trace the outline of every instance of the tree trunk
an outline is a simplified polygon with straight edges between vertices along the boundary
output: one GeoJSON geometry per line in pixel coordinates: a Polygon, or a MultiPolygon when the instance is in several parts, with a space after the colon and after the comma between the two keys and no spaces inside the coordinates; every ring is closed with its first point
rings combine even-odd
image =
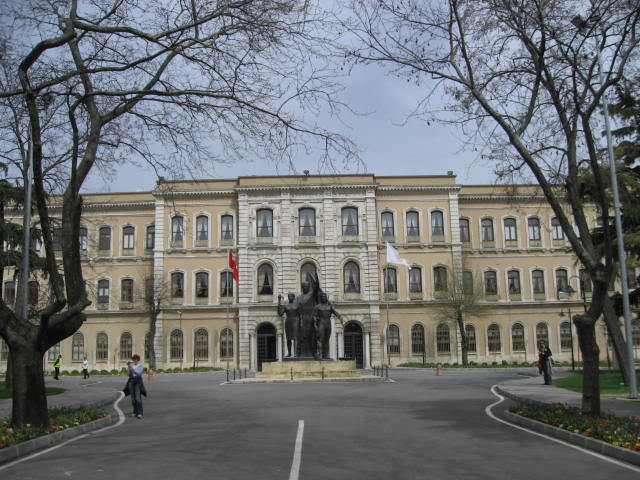
{"type": "Polygon", "coordinates": [[[464,326],[464,321],[463,316],[459,311],[456,318],[457,322],[461,340],[462,364],[466,366],[468,363],[468,345],[467,338],[464,326]]]}
{"type": "Polygon", "coordinates": [[[629,386],[630,377],[629,364],[626,352],[626,343],[621,331],[619,319],[616,315],[612,300],[607,296],[604,303],[603,315],[605,323],[607,327],[612,344],[616,360],[623,378],[625,385],[629,386]]]}
{"type": "Polygon", "coordinates": [[[47,401],[43,370],[43,353],[33,347],[32,342],[25,342],[24,348],[12,350],[12,366],[13,381],[12,426],[19,427],[29,424],[37,428],[48,428],[49,424],[47,401]]]}
{"type": "Polygon", "coordinates": [[[576,315],[574,319],[578,336],[578,340],[583,357],[583,374],[582,397],[582,412],[589,415],[600,416],[600,399],[599,376],[599,348],[596,341],[595,330],[595,322],[588,318],[587,315],[576,315]]]}

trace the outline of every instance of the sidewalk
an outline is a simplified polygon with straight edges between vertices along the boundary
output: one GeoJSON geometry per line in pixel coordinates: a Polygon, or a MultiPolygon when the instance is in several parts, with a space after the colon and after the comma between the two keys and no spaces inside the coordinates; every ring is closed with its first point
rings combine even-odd
{"type": "MultiPolygon", "coordinates": [[[[100,376],[94,376],[84,381],[82,376],[62,376],[58,382],[51,377],[45,377],[45,383],[47,387],[58,387],[67,389],[64,393],[47,397],[48,407],[62,406],[79,407],[83,405],[91,407],[102,407],[112,403],[119,397],[119,391],[115,389],[112,385],[103,384],[100,376]]],[[[9,417],[11,413],[12,400],[10,399],[0,399],[0,419],[9,417]]],[[[126,382],[126,378],[123,377],[122,385],[126,382]]]]}
{"type": "MultiPolygon", "coordinates": [[[[582,397],[581,393],[575,392],[549,385],[543,385],[542,376],[533,376],[520,379],[507,381],[498,385],[498,391],[503,395],[515,401],[522,402],[555,403],[562,403],[577,407],[581,406],[582,397]]],[[[621,394],[619,395],[601,395],[601,410],[619,416],[629,416],[634,415],[640,417],[640,399],[629,399],[621,394]]]]}

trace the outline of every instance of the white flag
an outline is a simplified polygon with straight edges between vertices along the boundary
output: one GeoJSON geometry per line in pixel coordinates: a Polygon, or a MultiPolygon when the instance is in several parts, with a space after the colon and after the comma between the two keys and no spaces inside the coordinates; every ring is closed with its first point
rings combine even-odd
{"type": "Polygon", "coordinates": [[[388,241],[386,244],[386,259],[387,263],[393,264],[404,265],[411,270],[411,266],[408,261],[405,260],[400,257],[398,252],[388,241]]]}

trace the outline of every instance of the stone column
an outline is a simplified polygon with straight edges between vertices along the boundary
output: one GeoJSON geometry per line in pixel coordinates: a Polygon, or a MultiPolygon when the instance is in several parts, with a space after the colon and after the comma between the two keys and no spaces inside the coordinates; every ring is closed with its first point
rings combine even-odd
{"type": "Polygon", "coordinates": [[[372,366],[371,363],[370,337],[370,336],[369,332],[365,332],[364,335],[363,339],[364,343],[364,353],[363,366],[364,368],[368,368],[372,366]]]}
{"type": "Polygon", "coordinates": [[[343,358],[344,356],[344,334],[345,333],[341,332],[337,334],[338,340],[338,358],[343,358]]]}
{"type": "Polygon", "coordinates": [[[282,333],[277,333],[277,359],[281,362],[283,359],[283,337],[284,337],[282,333]]]}

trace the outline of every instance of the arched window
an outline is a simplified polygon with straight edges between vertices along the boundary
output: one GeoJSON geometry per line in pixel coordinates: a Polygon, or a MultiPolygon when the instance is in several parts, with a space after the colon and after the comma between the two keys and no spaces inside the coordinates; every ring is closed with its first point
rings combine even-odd
{"type": "Polygon", "coordinates": [[[7,306],[12,307],[14,306],[16,298],[16,285],[15,281],[6,281],[4,284],[3,298],[7,306]]]}
{"type": "Polygon", "coordinates": [[[489,271],[484,272],[484,279],[485,295],[492,296],[497,295],[497,277],[496,272],[492,270],[487,270],[489,271]]]}
{"type": "Polygon", "coordinates": [[[421,354],[425,353],[425,337],[424,326],[420,324],[414,324],[411,329],[411,336],[412,354],[421,354]]]}
{"type": "Polygon", "coordinates": [[[488,349],[490,353],[499,353],[501,350],[501,341],[500,332],[499,328],[497,324],[490,324],[487,330],[488,349]]]}
{"type": "Polygon", "coordinates": [[[388,267],[384,269],[384,293],[397,293],[397,276],[395,268],[388,267]]]}
{"type": "Polygon", "coordinates": [[[110,250],[111,246],[111,228],[106,226],[99,229],[99,239],[98,246],[99,250],[106,251],[110,250]]]}
{"type": "Polygon", "coordinates": [[[134,280],[132,279],[121,279],[121,302],[126,303],[133,303],[134,280]]]}
{"type": "Polygon", "coordinates": [[[562,292],[563,293],[567,293],[568,288],[569,284],[568,279],[568,273],[566,269],[560,268],[555,271],[555,278],[556,282],[555,283],[558,294],[562,292]]]}
{"type": "Polygon", "coordinates": [[[394,229],[394,221],[392,212],[381,212],[381,234],[383,238],[392,238],[395,236],[394,229]]]}
{"type": "Polygon", "coordinates": [[[465,330],[467,341],[467,348],[469,353],[474,353],[477,351],[476,328],[471,324],[465,324],[465,330]]]}
{"type": "Polygon", "coordinates": [[[173,272],[171,275],[171,289],[172,297],[177,299],[178,298],[184,298],[184,274],[181,272],[173,272]]]}
{"type": "Polygon", "coordinates": [[[407,237],[419,237],[420,233],[419,219],[419,215],[417,211],[408,211],[406,214],[406,221],[407,237]]]}
{"type": "Polygon", "coordinates": [[[154,248],[155,240],[155,225],[150,225],[146,227],[146,249],[151,250],[154,248]]]}
{"type": "Polygon", "coordinates": [[[195,280],[196,280],[196,298],[203,299],[208,298],[209,294],[209,274],[206,272],[197,272],[195,280]]]}
{"type": "Polygon", "coordinates": [[[233,216],[229,215],[223,215],[221,218],[221,240],[227,242],[233,241],[234,235],[233,220],[233,216]]]}
{"type": "Polygon", "coordinates": [[[38,304],[39,296],[39,285],[37,281],[36,280],[32,280],[28,282],[28,304],[31,305],[36,305],[38,304]]]}
{"type": "Polygon", "coordinates": [[[517,242],[517,224],[515,218],[505,218],[503,222],[504,226],[504,235],[505,241],[510,242],[517,242]]]}
{"type": "Polygon", "coordinates": [[[543,295],[545,292],[544,273],[541,269],[537,269],[532,271],[532,280],[533,292],[534,294],[543,295]]]}
{"type": "Polygon", "coordinates": [[[409,271],[409,293],[422,293],[422,269],[419,267],[412,267],[409,271]]]}
{"type": "Polygon", "coordinates": [[[258,295],[273,295],[273,267],[269,264],[262,264],[258,269],[258,295]]]}
{"type": "Polygon", "coordinates": [[[109,305],[109,280],[105,279],[98,280],[98,290],[97,303],[103,305],[109,305]]]}
{"type": "Polygon", "coordinates": [[[356,236],[359,234],[358,225],[358,212],[357,208],[353,207],[346,207],[342,209],[341,213],[342,229],[342,236],[356,236]]]}
{"type": "Polygon", "coordinates": [[[450,335],[450,329],[448,325],[444,323],[440,323],[436,329],[436,339],[437,353],[441,354],[450,353],[451,348],[450,335]]]}
{"type": "Polygon", "coordinates": [[[554,240],[563,240],[564,238],[564,233],[560,223],[559,219],[555,217],[554,216],[551,220],[552,238],[554,240]]]}
{"type": "Polygon", "coordinates": [[[345,264],[344,269],[344,293],[360,293],[359,269],[358,264],[352,261],[350,261],[345,264]]]}
{"type": "Polygon", "coordinates": [[[3,340],[5,339],[0,338],[0,361],[8,361],[9,353],[9,349],[8,344],[3,340]]]}
{"type": "Polygon", "coordinates": [[[183,340],[183,334],[181,330],[176,329],[171,332],[170,337],[170,360],[175,361],[182,360],[184,355],[183,340]]]}
{"type": "Polygon", "coordinates": [[[133,340],[131,332],[122,332],[120,339],[120,360],[127,360],[132,358],[133,352],[133,340]]]}
{"type": "Polygon", "coordinates": [[[85,227],[80,227],[79,232],[79,236],[80,250],[85,251],[88,249],[88,229],[85,227]]]}
{"type": "Polygon", "coordinates": [[[528,230],[529,240],[532,241],[537,242],[541,240],[541,234],[540,221],[538,217],[530,217],[528,220],[528,230]]]}
{"type": "MultiPolygon", "coordinates": [[[[572,336],[571,325],[569,321],[563,321],[560,325],[560,342],[561,350],[572,350],[572,336]]],[[[633,334],[635,335],[635,330],[633,334]]]]}
{"type": "Polygon", "coordinates": [[[60,343],[57,343],[57,344],[51,347],[48,351],[48,359],[49,361],[53,361],[59,357],[61,349],[60,343]]]}
{"type": "Polygon", "coordinates": [[[481,222],[482,242],[494,242],[494,238],[493,219],[491,218],[483,218],[481,222]]]}
{"type": "Polygon", "coordinates": [[[541,340],[544,341],[547,346],[549,345],[548,330],[547,324],[543,322],[539,322],[536,326],[536,345],[538,345],[541,340]]]}
{"type": "Polygon", "coordinates": [[[387,340],[387,348],[389,354],[400,354],[400,342],[399,327],[396,325],[389,325],[388,329],[387,340]]]}
{"type": "Polygon", "coordinates": [[[431,213],[431,233],[433,237],[444,237],[444,224],[443,215],[442,211],[437,210],[432,212],[431,213]]]}
{"type": "Polygon", "coordinates": [[[234,354],[233,351],[233,331],[229,328],[225,328],[221,331],[220,338],[220,358],[232,358],[234,354]]]}
{"type": "Polygon", "coordinates": [[[85,355],[84,350],[84,335],[79,332],[75,332],[72,338],[72,361],[82,361],[85,355]]]}
{"type": "Polygon", "coordinates": [[[108,361],[108,338],[106,333],[102,332],[97,334],[96,341],[96,361],[108,361]]]}
{"type": "Polygon", "coordinates": [[[233,289],[233,273],[229,271],[223,271],[220,275],[220,285],[221,289],[220,294],[222,298],[229,298],[234,296],[233,289]]]}
{"type": "Polygon", "coordinates": [[[518,270],[508,270],[508,289],[510,295],[521,295],[520,273],[518,270]]]}
{"type": "Polygon", "coordinates": [[[307,283],[311,284],[312,282],[316,281],[317,277],[317,270],[315,264],[311,262],[307,262],[302,265],[300,272],[300,279],[301,283],[307,283]]]}
{"type": "Polygon", "coordinates": [[[460,241],[463,243],[470,243],[470,235],[469,220],[465,218],[461,218],[459,221],[460,237],[460,241]]]}
{"type": "Polygon", "coordinates": [[[123,252],[125,255],[133,253],[135,242],[135,228],[132,226],[124,226],[123,229],[123,238],[122,243],[123,252]]]}
{"type": "Polygon", "coordinates": [[[208,244],[209,234],[209,218],[205,215],[201,215],[196,217],[196,245],[202,246],[208,244]]]}
{"type": "Polygon", "coordinates": [[[184,221],[183,217],[179,216],[174,216],[171,223],[172,229],[171,231],[172,235],[172,241],[174,245],[182,245],[184,238],[184,221]]]}
{"type": "Polygon", "coordinates": [[[514,323],[511,328],[512,347],[512,351],[516,352],[521,351],[525,351],[525,345],[524,328],[521,323],[514,323]]]}
{"type": "Polygon", "coordinates": [[[208,360],[208,350],[209,346],[208,333],[205,328],[200,328],[195,331],[194,336],[194,360],[208,360]]]}
{"type": "Polygon", "coordinates": [[[299,211],[299,236],[316,236],[316,223],[315,210],[312,208],[301,208],[299,211]]]}
{"type": "Polygon", "coordinates": [[[273,211],[270,209],[261,209],[256,212],[257,216],[256,230],[256,234],[258,238],[269,238],[273,237],[273,211]]]}
{"type": "Polygon", "coordinates": [[[447,271],[445,267],[441,266],[437,266],[433,268],[434,276],[434,288],[435,292],[439,293],[443,293],[448,291],[447,271]]]}

